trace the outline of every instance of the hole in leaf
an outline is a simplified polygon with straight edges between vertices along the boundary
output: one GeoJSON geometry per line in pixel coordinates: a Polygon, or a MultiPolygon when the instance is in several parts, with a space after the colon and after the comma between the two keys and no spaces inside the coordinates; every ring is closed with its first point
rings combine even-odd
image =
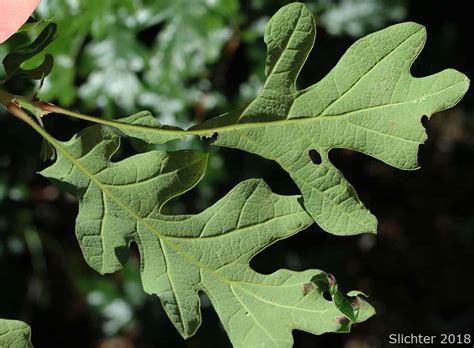
{"type": "Polygon", "coordinates": [[[428,123],[429,119],[426,115],[423,115],[421,119],[421,122],[424,128],[427,128],[428,123]]]}
{"type": "Polygon", "coordinates": [[[216,141],[218,137],[218,133],[216,132],[214,133],[213,133],[211,137],[209,139],[209,143],[212,144],[216,141]]]}
{"type": "Polygon", "coordinates": [[[213,145],[217,139],[219,134],[217,132],[213,133],[214,134],[207,136],[209,135],[201,136],[200,138],[201,142],[206,146],[213,145]]]}
{"type": "Polygon", "coordinates": [[[308,151],[308,155],[311,160],[313,163],[314,164],[321,164],[322,160],[320,154],[314,149],[312,149],[308,151]]]}
{"type": "Polygon", "coordinates": [[[323,294],[324,299],[326,299],[328,301],[332,301],[332,298],[330,293],[327,289],[327,291],[324,291],[323,294]]]}

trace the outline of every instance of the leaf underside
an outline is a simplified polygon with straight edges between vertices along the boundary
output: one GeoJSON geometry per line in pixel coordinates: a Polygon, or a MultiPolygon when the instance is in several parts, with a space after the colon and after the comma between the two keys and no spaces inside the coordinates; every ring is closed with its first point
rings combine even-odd
{"type": "Polygon", "coordinates": [[[293,3],[282,8],[268,23],[265,34],[268,51],[266,66],[266,82],[259,95],[241,112],[223,115],[186,130],[161,125],[150,113],[144,112],[108,124],[117,128],[125,135],[158,144],[190,135],[209,136],[217,134],[215,145],[240,149],[275,161],[288,172],[300,189],[302,196],[281,196],[273,193],[263,181],[254,179],[242,182],[216,203],[197,215],[166,216],[160,211],[166,202],[194,187],[205,172],[208,156],[192,151],[166,152],[154,151],[133,156],[119,162],[110,161],[119,146],[119,136],[97,126],[89,128],[67,142],[51,141],[58,154],[56,162],[41,173],[78,197],[80,206],[75,231],[88,265],[101,273],[110,273],[122,268],[128,257],[130,243],[137,243],[140,252],[142,282],[146,292],[158,295],[168,316],[185,339],[195,333],[201,322],[199,292],[204,292],[210,299],[233,345],[237,347],[291,347],[293,342],[292,330],[303,330],[314,334],[348,331],[353,323],[364,321],[375,312],[357,291],[343,294],[332,276],[320,270],[297,272],[282,269],[266,276],[250,269],[249,262],[256,254],[277,241],[291,236],[316,222],[326,231],[338,235],[350,235],[377,231],[377,220],[358,198],[355,190],[328,158],[332,148],[343,148],[362,152],[397,168],[408,170],[418,169],[417,151],[427,137],[419,118],[453,107],[468,90],[469,81],[465,75],[450,69],[427,77],[415,78],[410,73],[410,67],[424,45],[426,33],[423,27],[415,23],[401,23],[372,34],[354,43],[324,79],[304,90],[297,90],[296,80],[314,44],[316,29],[314,17],[303,3],[293,3]],[[313,163],[315,151],[320,155],[320,163],[313,163]],[[325,299],[324,292],[331,294],[332,302],[325,299]]]}
{"type": "Polygon", "coordinates": [[[279,10],[266,26],[265,39],[268,49],[266,68],[266,82],[258,97],[242,112],[221,116],[182,132],[167,132],[151,115],[121,119],[114,125],[126,134],[153,143],[162,143],[194,134],[204,136],[218,135],[214,145],[240,149],[277,162],[293,179],[302,193],[304,207],[318,225],[326,231],[338,235],[353,235],[367,232],[376,233],[377,220],[358,198],[356,191],[329,159],[328,152],[334,148],[355,150],[376,158],[399,169],[413,170],[418,168],[417,159],[418,148],[427,138],[420,120],[423,115],[429,116],[453,106],[463,97],[469,86],[469,79],[460,72],[450,69],[422,78],[412,77],[410,67],[424,46],[426,35],[424,27],[415,23],[404,23],[391,26],[360,39],[350,47],[337,64],[321,81],[303,90],[296,89],[296,80],[313,46],[316,32],[314,17],[303,3],[292,3],[279,10]],[[316,150],[322,163],[314,164],[310,154],[316,150]]]}
{"type": "MultiPolygon", "coordinates": [[[[267,275],[251,270],[249,260],[262,250],[278,240],[289,237],[312,224],[312,219],[301,205],[299,196],[281,196],[273,193],[262,180],[253,179],[241,183],[211,207],[196,215],[169,216],[161,213],[162,206],[170,199],[192,188],[201,178],[206,168],[207,155],[192,151],[165,152],[155,151],[133,156],[119,162],[111,162],[110,158],[117,150],[120,138],[108,130],[95,126],[87,129],[67,142],[52,141],[58,153],[57,161],[41,173],[79,198],[79,212],[76,223],[76,233],[85,258],[89,265],[101,274],[117,271],[127,260],[129,243],[137,243],[141,257],[141,272],[143,287],[147,293],[158,295],[168,316],[184,338],[194,335],[201,322],[199,292],[204,292],[210,299],[233,345],[237,347],[292,347],[292,330],[297,329],[315,334],[349,331],[351,323],[364,321],[374,313],[373,308],[360,297],[352,296],[354,308],[347,310],[334,301],[328,301],[323,296],[324,289],[312,281],[327,274],[318,270],[299,272],[283,270],[267,275]]],[[[334,298],[345,296],[338,292],[334,298]]]]}
{"type": "Polygon", "coordinates": [[[0,319],[0,348],[31,348],[32,346],[30,340],[31,332],[30,328],[26,323],[19,321],[14,320],[0,319]]]}

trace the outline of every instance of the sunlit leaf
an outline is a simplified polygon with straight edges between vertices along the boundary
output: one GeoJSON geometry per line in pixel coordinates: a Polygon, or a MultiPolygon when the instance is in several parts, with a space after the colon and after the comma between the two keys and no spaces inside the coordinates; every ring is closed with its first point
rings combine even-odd
{"type": "MultiPolygon", "coordinates": [[[[271,346],[280,347],[292,347],[292,330],[297,329],[315,334],[349,331],[351,323],[364,321],[374,313],[373,308],[360,298],[354,303],[358,314],[348,317],[335,302],[326,300],[323,295],[324,290],[314,285],[311,289],[304,286],[325,273],[318,270],[299,272],[280,270],[266,276],[250,269],[249,260],[258,253],[278,240],[289,237],[312,224],[312,220],[303,209],[298,196],[281,196],[273,193],[262,180],[248,180],[238,185],[215,204],[199,214],[173,216],[161,214],[161,207],[170,199],[192,188],[202,176],[206,166],[207,156],[193,151],[166,152],[154,151],[134,156],[118,162],[110,162],[119,145],[119,138],[108,130],[93,126],[67,142],[52,141],[58,153],[57,161],[41,173],[78,197],[80,206],[76,226],[76,233],[86,261],[100,273],[110,273],[122,268],[128,257],[128,247],[131,242],[137,243],[141,256],[141,269],[143,286],[146,292],[158,295],[168,316],[182,336],[186,338],[194,334],[201,323],[199,291],[203,291],[208,295],[232,343],[237,347],[271,346]]],[[[336,291],[332,296],[345,296],[336,291]]]]}
{"type": "MultiPolygon", "coordinates": [[[[425,28],[415,23],[402,23],[371,34],[353,44],[324,79],[304,90],[297,90],[296,80],[313,45],[316,32],[314,18],[303,3],[293,3],[282,8],[268,23],[265,35],[268,50],[265,85],[255,100],[241,113],[232,113],[215,118],[181,133],[143,124],[141,128],[135,128],[134,136],[149,140],[154,132],[158,143],[171,134],[175,139],[192,134],[204,136],[218,135],[214,145],[241,149],[275,161],[291,176],[300,189],[306,210],[323,229],[333,234],[348,235],[370,232],[375,233],[377,229],[377,220],[358,198],[356,191],[329,159],[328,152],[334,148],[352,149],[374,157],[399,169],[409,170],[418,169],[417,158],[418,147],[426,141],[426,134],[420,120],[423,115],[428,116],[451,107],[461,99],[469,87],[469,79],[451,68],[427,77],[417,78],[410,74],[411,65],[420,52],[426,40],[425,28]]],[[[124,131],[129,128],[125,121],[114,125],[124,131]]]]}

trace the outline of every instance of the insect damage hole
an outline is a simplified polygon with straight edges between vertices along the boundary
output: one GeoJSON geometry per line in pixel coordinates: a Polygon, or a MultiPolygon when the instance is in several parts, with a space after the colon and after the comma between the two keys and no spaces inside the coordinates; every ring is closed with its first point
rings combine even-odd
{"type": "Polygon", "coordinates": [[[308,151],[308,155],[311,160],[313,164],[321,164],[322,162],[321,156],[320,156],[319,152],[314,149],[312,149],[308,151]]]}
{"type": "Polygon", "coordinates": [[[213,145],[217,139],[219,135],[217,132],[214,132],[214,133],[206,135],[204,135],[200,136],[200,138],[203,142],[204,144],[209,145],[213,145]]]}
{"type": "Polygon", "coordinates": [[[210,144],[212,144],[218,139],[218,135],[219,136],[217,132],[216,132],[214,133],[213,133],[209,139],[210,144]]]}
{"type": "Polygon", "coordinates": [[[429,118],[427,115],[423,115],[421,119],[421,123],[425,129],[427,129],[429,118]]]}
{"type": "Polygon", "coordinates": [[[323,298],[328,301],[332,301],[332,297],[330,292],[327,290],[323,292],[323,298]]]}

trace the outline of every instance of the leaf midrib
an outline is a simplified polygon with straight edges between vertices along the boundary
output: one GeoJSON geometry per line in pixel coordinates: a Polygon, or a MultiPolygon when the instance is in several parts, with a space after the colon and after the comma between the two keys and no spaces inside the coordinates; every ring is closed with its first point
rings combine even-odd
{"type": "MultiPolygon", "coordinates": [[[[241,129],[248,129],[264,127],[270,127],[273,125],[282,126],[287,125],[300,124],[331,120],[337,120],[347,118],[359,113],[391,107],[398,105],[402,105],[418,101],[428,97],[432,97],[445,91],[456,87],[467,82],[463,80],[449,86],[433,93],[420,96],[416,98],[400,102],[378,105],[354,110],[339,114],[329,115],[320,115],[301,116],[297,118],[258,122],[240,123],[211,128],[180,130],[173,130],[134,124],[129,124],[124,122],[107,120],[95,117],[76,114],[71,114],[70,116],[83,119],[119,129],[127,129],[160,135],[173,135],[182,137],[195,135],[198,136],[207,136],[214,133],[230,132],[241,129]]],[[[415,141],[395,136],[398,140],[415,142],[415,141]]],[[[385,136],[389,134],[372,130],[385,136]]]]}
{"type": "MultiPolygon", "coordinates": [[[[54,139],[50,139],[56,149],[72,162],[78,168],[95,184],[101,189],[103,194],[109,195],[114,201],[134,218],[137,222],[141,223],[159,239],[161,244],[162,242],[167,244],[171,247],[179,254],[193,264],[195,264],[200,270],[204,270],[218,279],[227,284],[231,288],[233,286],[241,289],[256,299],[262,302],[262,299],[257,295],[245,290],[243,284],[253,284],[267,287],[269,284],[254,283],[241,280],[234,280],[224,277],[215,270],[202,263],[187,253],[175,243],[171,239],[173,238],[162,234],[118,199],[115,195],[104,187],[100,181],[96,179],[94,175],[87,170],[83,165],[72,156],[68,152],[62,145],[54,139]]],[[[165,248],[162,247],[163,256],[166,258],[165,252],[165,248]]],[[[175,299],[177,295],[175,291],[174,295],[175,299]]],[[[236,297],[237,300],[240,304],[240,300],[236,297]]],[[[179,309],[179,310],[181,314],[181,309],[179,309]]]]}
{"type": "MultiPolygon", "coordinates": [[[[108,195],[123,209],[127,212],[139,223],[141,223],[158,238],[163,242],[168,243],[176,252],[199,268],[205,270],[217,278],[222,280],[224,283],[238,285],[247,283],[253,284],[255,283],[248,282],[241,280],[232,280],[221,275],[213,269],[197,260],[176,244],[173,241],[174,237],[167,236],[161,233],[148,223],[141,217],[117,198],[114,194],[104,187],[104,185],[98,180],[95,177],[91,172],[72,156],[68,152],[62,145],[62,144],[53,138],[48,139],[54,146],[58,152],[60,152],[76,166],[95,184],[101,189],[103,193],[108,195]]],[[[266,284],[261,284],[257,283],[256,285],[266,286],[266,284]]]]}

